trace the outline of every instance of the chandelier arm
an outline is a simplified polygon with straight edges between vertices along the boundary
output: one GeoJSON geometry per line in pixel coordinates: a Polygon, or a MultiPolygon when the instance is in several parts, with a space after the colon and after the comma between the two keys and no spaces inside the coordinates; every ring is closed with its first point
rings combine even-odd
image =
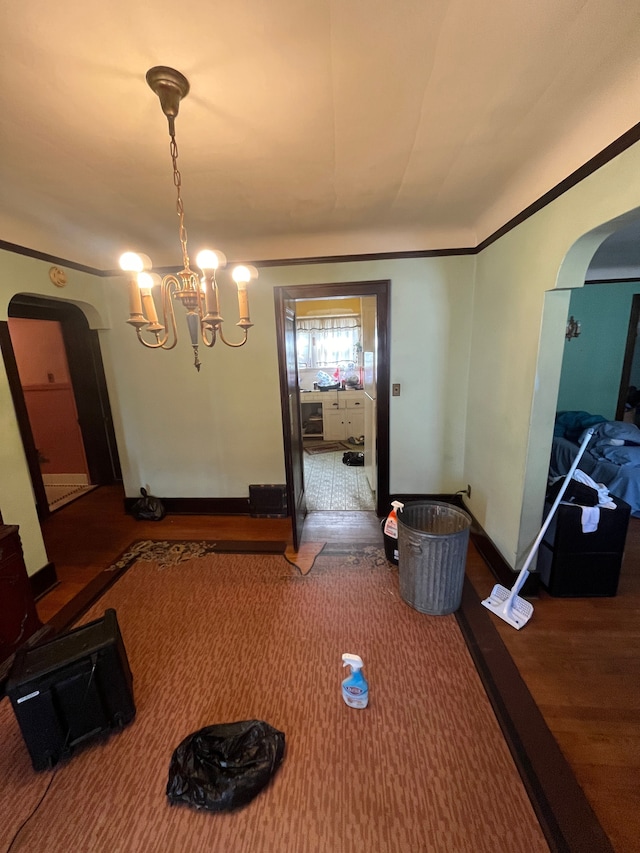
{"type": "Polygon", "coordinates": [[[211,326],[202,321],[201,324],[201,332],[202,340],[205,346],[212,348],[216,344],[217,338],[217,328],[211,326]]]}
{"type": "Polygon", "coordinates": [[[243,346],[247,342],[248,336],[248,330],[246,329],[243,330],[244,336],[241,341],[236,343],[228,341],[224,336],[222,329],[220,327],[219,332],[220,338],[225,345],[231,347],[237,348],[243,346]]]}
{"type": "Polygon", "coordinates": [[[169,340],[169,325],[171,329],[172,342],[170,345],[164,345],[163,348],[168,350],[172,349],[176,346],[178,338],[177,327],[172,296],[174,291],[179,288],[180,284],[177,278],[172,274],[168,274],[162,279],[161,286],[163,322],[166,330],[165,343],[169,340]]]}
{"type": "Polygon", "coordinates": [[[136,329],[138,339],[143,346],[154,349],[161,348],[169,350],[174,348],[176,344],[175,340],[171,345],[167,346],[168,335],[165,335],[165,337],[161,342],[159,339],[154,343],[147,341],[143,338],[143,330],[139,329],[136,329]]]}

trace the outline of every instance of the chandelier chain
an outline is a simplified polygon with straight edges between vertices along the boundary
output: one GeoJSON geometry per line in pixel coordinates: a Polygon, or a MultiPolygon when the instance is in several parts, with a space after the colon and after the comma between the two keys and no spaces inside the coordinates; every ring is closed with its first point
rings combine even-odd
{"type": "Polygon", "coordinates": [[[177,194],[176,208],[179,219],[179,237],[182,249],[184,269],[189,270],[189,259],[187,251],[187,232],[184,223],[184,208],[181,193],[181,175],[177,165],[178,151],[177,143],[173,132],[171,135],[170,150],[173,167],[173,179],[177,194]]]}

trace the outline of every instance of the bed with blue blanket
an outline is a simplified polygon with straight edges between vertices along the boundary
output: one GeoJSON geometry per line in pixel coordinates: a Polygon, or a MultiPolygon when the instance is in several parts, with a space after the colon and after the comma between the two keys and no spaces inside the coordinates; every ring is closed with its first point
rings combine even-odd
{"type": "Polygon", "coordinates": [[[578,467],[596,482],[604,484],[612,495],[622,499],[631,506],[631,515],[640,518],[640,429],[635,424],[618,421],[607,421],[604,417],[583,412],[560,412],[556,418],[549,473],[550,481],[567,474],[578,452],[585,430],[593,426],[594,434],[583,455],[578,467]]]}

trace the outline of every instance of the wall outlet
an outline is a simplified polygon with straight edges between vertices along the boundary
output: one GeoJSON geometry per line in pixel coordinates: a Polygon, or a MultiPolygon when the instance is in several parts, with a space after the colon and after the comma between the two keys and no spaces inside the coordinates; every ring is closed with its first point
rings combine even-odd
{"type": "Polygon", "coordinates": [[[466,493],[469,498],[471,497],[471,486],[468,484],[467,486],[466,493]]]}

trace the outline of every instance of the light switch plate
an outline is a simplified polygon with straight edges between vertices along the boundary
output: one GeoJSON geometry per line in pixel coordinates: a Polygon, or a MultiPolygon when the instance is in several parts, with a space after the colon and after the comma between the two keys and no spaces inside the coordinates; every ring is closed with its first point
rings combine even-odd
{"type": "Polygon", "coordinates": [[[400,383],[395,383],[393,384],[392,385],[392,396],[400,396],[400,393],[401,387],[400,383]]]}

